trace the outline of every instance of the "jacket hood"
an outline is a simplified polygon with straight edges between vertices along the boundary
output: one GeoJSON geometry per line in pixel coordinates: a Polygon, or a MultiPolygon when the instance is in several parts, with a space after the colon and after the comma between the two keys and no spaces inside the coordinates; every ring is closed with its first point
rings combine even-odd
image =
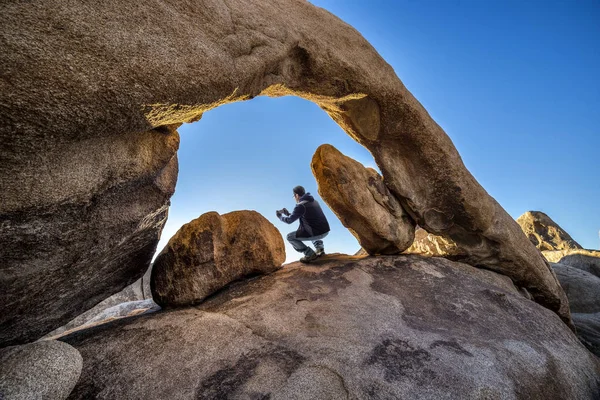
{"type": "Polygon", "coordinates": [[[314,201],[314,197],[308,192],[307,191],[300,199],[300,201],[305,201],[312,202],[314,201]]]}

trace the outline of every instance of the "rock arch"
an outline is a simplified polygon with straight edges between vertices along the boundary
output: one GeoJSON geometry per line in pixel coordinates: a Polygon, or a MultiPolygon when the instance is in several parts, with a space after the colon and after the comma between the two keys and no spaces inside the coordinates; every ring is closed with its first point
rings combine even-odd
{"type": "Polygon", "coordinates": [[[566,297],[542,256],[527,240],[516,223],[467,171],[450,139],[398,79],[393,70],[356,30],[331,14],[302,0],[168,2],[151,0],[139,4],[113,0],[70,4],[56,0],[43,0],[35,3],[5,2],[0,6],[4,20],[0,31],[0,118],[2,199],[0,207],[2,251],[0,344],[28,342],[59,326],[142,275],[155,248],[176,181],[177,124],[199,120],[204,112],[226,102],[245,100],[261,95],[277,96],[293,94],[316,102],[352,137],[371,151],[389,188],[420,226],[451,238],[468,251],[470,263],[509,275],[517,284],[529,288],[536,300],[570,322],[566,297]]]}

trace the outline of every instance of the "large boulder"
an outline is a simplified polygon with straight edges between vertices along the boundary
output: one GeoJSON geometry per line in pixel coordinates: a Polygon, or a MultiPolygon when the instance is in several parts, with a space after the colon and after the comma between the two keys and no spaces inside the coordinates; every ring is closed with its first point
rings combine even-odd
{"type": "Polygon", "coordinates": [[[255,211],[238,211],[221,215],[215,212],[209,212],[182,226],[157,257],[152,267],[151,278],[151,288],[154,301],[163,307],[170,306],[182,306],[195,304],[232,282],[246,276],[269,273],[279,269],[286,258],[283,240],[278,230],[265,218],[255,211]]]}
{"type": "Polygon", "coordinates": [[[393,69],[357,31],[328,12],[305,1],[287,0],[228,2],[205,0],[165,6],[164,1],[124,2],[116,0],[71,3],[58,0],[38,0],[33,7],[29,2],[2,2],[0,32],[0,180],[3,184],[0,205],[0,317],[0,345],[29,341],[56,328],[138,279],[148,266],[166,216],[168,200],[175,186],[177,135],[175,129],[179,123],[197,121],[204,112],[225,103],[263,96],[297,95],[316,102],[353,138],[370,150],[380,168],[385,184],[415,221],[430,232],[451,238],[470,255],[467,262],[503,273],[531,291],[535,299],[570,322],[567,300],[550,268],[505,210],[486,192],[465,167],[451,140],[397,77],[393,69]]]}
{"type": "Polygon", "coordinates": [[[561,250],[582,249],[580,245],[572,239],[570,235],[565,231],[545,213],[538,211],[529,211],[518,217],[517,222],[523,231],[534,245],[539,249],[543,251],[561,250]]]}
{"type": "Polygon", "coordinates": [[[312,171],[317,181],[319,194],[344,225],[357,239],[362,248],[369,254],[396,254],[402,252],[412,244],[414,237],[415,223],[385,185],[380,175],[373,168],[366,168],[358,162],[344,155],[331,145],[326,144],[320,146],[313,156],[311,164],[312,171]]]}
{"type": "MultiPolygon", "coordinates": [[[[151,131],[125,134],[121,131],[107,132],[102,136],[69,140],[56,133],[56,120],[50,127],[25,136],[17,130],[22,145],[9,149],[1,126],[0,173],[3,194],[0,203],[0,310],[0,345],[30,342],[65,324],[140,278],[148,268],[167,217],[169,199],[174,190],[178,168],[176,153],[179,143],[177,131],[151,131]],[[18,166],[25,161],[28,167],[18,166]]],[[[2,88],[4,80],[0,78],[0,98],[10,89],[2,88]]],[[[66,123],[76,115],[68,113],[63,119],[66,123]]],[[[0,71],[7,72],[0,60],[0,71]]],[[[42,112],[40,124],[44,124],[45,117],[42,112]]],[[[44,85],[38,90],[50,91],[44,85]]],[[[7,114],[1,112],[0,121],[7,114]]]]}
{"type": "Polygon", "coordinates": [[[569,305],[571,308],[571,312],[582,313],[591,313],[600,312],[600,278],[589,273],[568,265],[558,264],[551,264],[554,271],[569,300],[569,305]]]}
{"type": "Polygon", "coordinates": [[[588,272],[600,278],[600,251],[580,249],[576,250],[543,251],[542,253],[547,260],[554,263],[558,263],[571,266],[578,269],[588,272]]]}
{"type": "Polygon", "coordinates": [[[33,399],[56,400],[66,399],[79,379],[82,369],[82,358],[79,352],[71,346],[63,342],[48,340],[20,346],[12,346],[0,349],[0,400],[29,400],[33,399]]]}
{"type": "Polygon", "coordinates": [[[600,313],[572,313],[573,321],[576,327],[577,336],[584,345],[593,353],[600,358],[600,313]]]}
{"type": "Polygon", "coordinates": [[[441,258],[415,256],[341,257],[324,256],[313,265],[291,264],[269,275],[237,283],[221,291],[194,308],[166,311],[117,321],[71,335],[62,339],[77,348],[84,357],[84,371],[70,398],[75,399],[97,398],[192,399],[254,398],[293,399],[323,398],[498,399],[594,399],[600,396],[600,361],[587,351],[556,314],[521,296],[507,277],[441,258]]]}
{"type": "Polygon", "coordinates": [[[577,335],[583,344],[592,352],[600,357],[600,278],[582,269],[572,266],[559,263],[557,264],[553,263],[552,266],[568,298],[571,312],[573,316],[573,322],[575,326],[577,335]]]}
{"type": "Polygon", "coordinates": [[[576,313],[591,313],[600,312],[600,278],[597,277],[587,272],[567,265],[559,264],[551,264],[568,298],[571,312],[576,313]]]}

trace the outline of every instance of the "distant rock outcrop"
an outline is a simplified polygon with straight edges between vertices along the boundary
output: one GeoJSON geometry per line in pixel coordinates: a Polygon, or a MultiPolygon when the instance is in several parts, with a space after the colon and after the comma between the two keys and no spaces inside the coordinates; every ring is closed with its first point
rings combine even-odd
{"type": "Polygon", "coordinates": [[[285,247],[280,233],[268,220],[255,211],[238,211],[220,215],[215,212],[209,212],[182,226],[157,257],[152,267],[151,278],[151,288],[154,301],[161,306],[181,306],[197,304],[206,297],[234,281],[246,276],[273,272],[280,268],[285,259],[285,247]]]}
{"type": "Polygon", "coordinates": [[[309,266],[295,263],[271,274],[231,285],[194,308],[159,312],[118,321],[75,333],[62,339],[77,348],[84,357],[84,371],[70,399],[194,399],[255,398],[288,399],[326,398],[331,399],[464,399],[466,394],[489,399],[594,399],[600,397],[600,361],[584,348],[567,326],[553,313],[520,295],[507,277],[441,258],[416,256],[340,257],[325,256],[309,266]]]}
{"type": "Polygon", "coordinates": [[[398,254],[410,246],[414,238],[415,223],[385,185],[382,178],[374,169],[366,168],[360,163],[344,155],[333,146],[325,144],[319,147],[312,158],[311,167],[318,184],[318,190],[319,194],[344,225],[357,239],[362,248],[369,254],[398,254]]]}
{"type": "Polygon", "coordinates": [[[452,240],[444,237],[432,234],[420,227],[418,227],[415,232],[415,236],[413,244],[402,253],[407,254],[417,254],[433,256],[439,256],[451,259],[457,259],[468,254],[460,250],[452,240]]]}
{"type": "Polygon", "coordinates": [[[517,222],[523,231],[534,245],[539,249],[543,251],[561,250],[582,249],[580,245],[572,239],[570,235],[566,232],[547,215],[539,211],[529,211],[518,217],[517,222]]]}
{"type": "Polygon", "coordinates": [[[23,345],[7,347],[0,350],[0,400],[28,400],[32,399],[57,400],[66,399],[79,379],[82,369],[82,357],[76,349],[66,343],[50,340],[23,345]]]}
{"type": "Polygon", "coordinates": [[[549,262],[558,263],[571,266],[578,269],[588,272],[600,278],[600,251],[581,249],[575,250],[542,251],[542,253],[549,262]]]}

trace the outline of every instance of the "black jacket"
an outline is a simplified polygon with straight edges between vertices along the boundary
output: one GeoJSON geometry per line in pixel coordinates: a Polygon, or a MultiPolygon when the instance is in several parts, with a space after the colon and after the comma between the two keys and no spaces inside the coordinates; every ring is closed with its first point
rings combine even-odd
{"type": "Polygon", "coordinates": [[[280,220],[289,224],[290,224],[299,219],[300,223],[298,230],[297,228],[296,236],[303,238],[321,235],[330,231],[330,228],[327,220],[319,204],[310,193],[307,193],[301,197],[290,216],[280,215],[280,220]]]}

